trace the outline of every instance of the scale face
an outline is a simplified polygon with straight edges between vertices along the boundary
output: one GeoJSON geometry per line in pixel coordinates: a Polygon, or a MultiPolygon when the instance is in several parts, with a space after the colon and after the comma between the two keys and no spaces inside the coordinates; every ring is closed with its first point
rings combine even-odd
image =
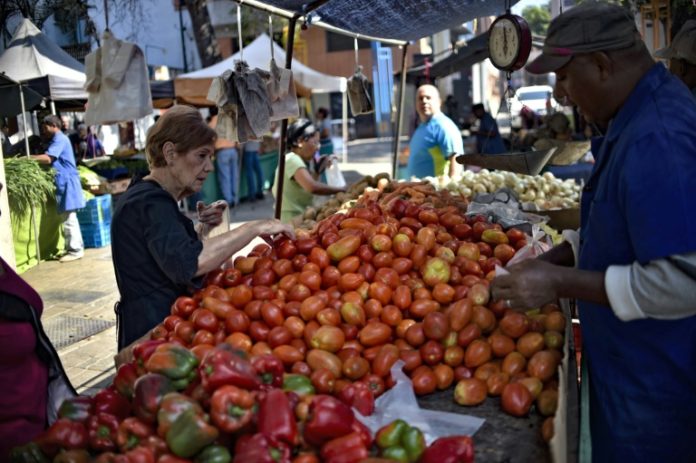
{"type": "Polygon", "coordinates": [[[494,66],[499,69],[504,71],[511,72],[520,69],[526,62],[530,54],[532,42],[531,39],[531,31],[526,21],[520,16],[510,14],[506,14],[497,18],[492,25],[489,31],[488,50],[489,48],[489,57],[494,66]]]}

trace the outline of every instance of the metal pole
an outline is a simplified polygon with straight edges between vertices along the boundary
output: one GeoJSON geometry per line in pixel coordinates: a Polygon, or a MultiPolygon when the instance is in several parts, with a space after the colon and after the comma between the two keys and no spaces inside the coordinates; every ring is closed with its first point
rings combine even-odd
{"type": "Polygon", "coordinates": [[[342,147],[342,162],[345,163],[347,162],[347,146],[349,137],[348,134],[348,108],[347,93],[347,89],[344,89],[342,93],[342,136],[343,140],[342,147]]]}
{"type": "MultiPolygon", "coordinates": [[[[276,190],[275,218],[280,219],[281,215],[283,191],[284,185],[285,161],[286,140],[288,124],[288,118],[282,120],[279,146],[278,179],[278,184],[276,190]]],[[[298,16],[294,16],[289,21],[288,41],[286,47],[286,58],[285,69],[291,69],[292,63],[295,29],[298,16]]]]}
{"type": "MultiPolygon", "coordinates": [[[[29,160],[30,158],[30,150],[28,138],[26,113],[24,95],[22,85],[20,82],[19,86],[23,125],[24,127],[24,136],[26,155],[29,160]]],[[[33,203],[31,205],[31,219],[33,225],[37,258],[37,266],[41,260],[41,255],[36,216],[35,207],[33,203]]]]}
{"type": "Polygon", "coordinates": [[[401,77],[399,92],[399,103],[397,108],[396,123],[396,127],[394,140],[393,155],[392,178],[396,180],[398,172],[398,158],[400,138],[402,129],[403,122],[402,124],[403,109],[405,98],[406,74],[406,70],[408,43],[403,45],[402,54],[401,77]]]}
{"type": "Polygon", "coordinates": [[[184,72],[188,72],[188,68],[186,52],[185,39],[185,28],[183,24],[183,18],[182,11],[184,0],[179,0],[179,7],[178,11],[179,15],[180,29],[181,41],[183,58],[184,72]]]}
{"type": "Polygon", "coordinates": [[[50,100],[51,112],[52,110],[52,115],[57,115],[57,111],[56,109],[55,102],[52,100],[50,100]]]}

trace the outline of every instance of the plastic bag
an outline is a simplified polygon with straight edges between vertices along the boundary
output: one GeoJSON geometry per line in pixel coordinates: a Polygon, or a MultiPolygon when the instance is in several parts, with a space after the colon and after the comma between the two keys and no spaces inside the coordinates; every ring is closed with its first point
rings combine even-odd
{"type": "Polygon", "coordinates": [[[545,232],[536,224],[532,228],[532,236],[527,236],[527,244],[519,250],[516,253],[510,261],[505,265],[508,266],[513,265],[527,259],[535,258],[551,249],[552,247],[545,232]]]}
{"type": "Polygon", "coordinates": [[[400,360],[391,367],[391,374],[396,382],[394,387],[379,397],[375,403],[375,412],[367,418],[354,410],[358,419],[375,433],[382,427],[397,419],[402,419],[411,425],[419,428],[424,434],[427,444],[431,443],[438,438],[453,435],[466,435],[473,436],[478,429],[484,424],[484,419],[461,414],[436,411],[420,408],[415,395],[411,381],[402,370],[404,362],[400,360]]]}
{"type": "Polygon", "coordinates": [[[507,188],[503,188],[493,193],[480,193],[475,196],[469,205],[466,215],[483,215],[490,221],[498,223],[505,229],[512,227],[518,228],[530,234],[533,224],[542,223],[549,219],[545,217],[520,210],[520,205],[514,191],[507,188]]]}
{"type": "Polygon", "coordinates": [[[337,162],[335,160],[330,162],[329,166],[324,172],[326,176],[327,184],[333,187],[341,188],[346,186],[346,182],[344,177],[337,162]]]}

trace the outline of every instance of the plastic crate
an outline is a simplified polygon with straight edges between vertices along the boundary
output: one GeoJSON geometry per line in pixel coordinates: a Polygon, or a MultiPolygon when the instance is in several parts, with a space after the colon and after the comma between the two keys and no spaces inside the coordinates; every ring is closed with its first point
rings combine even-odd
{"type": "Polygon", "coordinates": [[[93,224],[80,224],[80,227],[84,245],[87,248],[97,248],[110,245],[110,221],[108,222],[104,222],[93,224]]]}
{"type": "Polygon", "coordinates": [[[82,224],[97,224],[103,222],[111,222],[112,199],[110,194],[107,195],[97,196],[87,201],[85,207],[77,211],[78,221],[82,224]]]}

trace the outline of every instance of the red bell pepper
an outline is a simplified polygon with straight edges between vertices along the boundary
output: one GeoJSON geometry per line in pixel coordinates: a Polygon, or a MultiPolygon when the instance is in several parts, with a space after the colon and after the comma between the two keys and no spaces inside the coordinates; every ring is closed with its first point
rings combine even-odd
{"type": "Polygon", "coordinates": [[[160,437],[165,438],[171,426],[179,416],[188,410],[193,410],[196,414],[203,415],[204,413],[200,404],[193,399],[177,392],[172,392],[165,395],[160,403],[157,415],[157,433],[160,437]]]}
{"type": "Polygon", "coordinates": [[[115,450],[117,446],[117,440],[119,425],[118,418],[111,414],[105,413],[99,413],[89,418],[87,427],[89,436],[89,441],[90,447],[94,450],[102,452],[115,450]]]}
{"type": "Polygon", "coordinates": [[[130,400],[133,398],[134,390],[134,384],[138,377],[137,369],[135,363],[131,362],[120,366],[113,380],[113,385],[117,391],[125,397],[130,400]]]}
{"type": "Polygon", "coordinates": [[[192,460],[183,458],[170,454],[164,454],[158,458],[157,463],[191,463],[191,461],[192,460]]]}
{"type": "Polygon", "coordinates": [[[231,385],[239,387],[243,389],[254,390],[259,389],[261,382],[252,365],[240,352],[234,350],[223,343],[207,354],[199,368],[200,375],[203,386],[207,391],[211,392],[224,385],[231,385]]]}
{"type": "Polygon", "coordinates": [[[224,385],[216,390],[212,395],[210,415],[213,422],[221,431],[230,433],[235,432],[251,422],[254,412],[256,403],[254,395],[250,392],[232,385],[224,385]]]}
{"type": "Polygon", "coordinates": [[[374,439],[373,438],[372,433],[368,427],[361,422],[356,418],[355,418],[352,424],[352,431],[360,435],[366,447],[369,448],[371,447],[374,439]]]}
{"type": "Polygon", "coordinates": [[[129,417],[120,423],[117,435],[117,443],[122,452],[127,452],[126,451],[134,448],[146,440],[149,436],[153,434],[153,430],[149,425],[137,418],[133,417],[129,417]]]}
{"type": "Polygon", "coordinates": [[[109,387],[98,392],[94,397],[94,414],[105,413],[115,416],[121,421],[130,415],[131,405],[127,398],[114,389],[116,388],[109,387]]]}
{"type": "Polygon", "coordinates": [[[149,373],[139,377],[135,384],[135,390],[133,402],[133,411],[135,416],[148,423],[155,423],[158,409],[163,398],[166,394],[175,390],[173,385],[170,379],[162,375],[154,373],[149,373]]]}
{"type": "MultiPolygon", "coordinates": [[[[155,456],[152,450],[146,447],[139,446],[125,453],[125,462],[130,463],[155,463],[155,456]]],[[[121,463],[119,460],[117,463],[121,463]]]]}
{"type": "Polygon", "coordinates": [[[87,447],[88,443],[88,431],[82,423],[65,418],[60,418],[51,425],[48,429],[38,436],[35,440],[43,452],[50,456],[55,456],[59,450],[82,449],[87,447]]]}
{"type": "Polygon", "coordinates": [[[260,400],[257,422],[258,431],[267,437],[282,441],[294,447],[298,442],[298,433],[294,410],[285,392],[280,389],[272,389],[266,393],[264,397],[260,400]]]}
{"type": "Polygon", "coordinates": [[[306,442],[312,445],[319,446],[332,439],[344,436],[352,432],[352,427],[355,416],[351,408],[334,397],[323,395],[317,395],[312,400],[310,404],[304,430],[304,437],[306,442]]]}
{"type": "Polygon", "coordinates": [[[266,355],[257,356],[252,358],[252,365],[262,382],[261,387],[262,390],[267,390],[273,388],[281,388],[283,384],[284,366],[281,360],[277,357],[271,354],[264,354],[266,355]]]}
{"type": "Polygon", "coordinates": [[[144,447],[148,448],[152,451],[156,459],[163,455],[169,452],[169,449],[164,439],[160,437],[155,435],[150,435],[145,440],[140,442],[140,447],[144,447]]]}
{"type": "Polygon", "coordinates": [[[149,358],[155,351],[157,347],[165,343],[167,340],[158,339],[152,340],[144,341],[135,345],[132,350],[135,365],[139,375],[143,375],[147,372],[145,365],[149,358]]]}
{"type": "Polygon", "coordinates": [[[92,459],[88,451],[84,449],[75,449],[71,450],[64,450],[58,453],[54,459],[53,459],[52,463],[91,463],[92,459]]]}
{"type": "Polygon", "coordinates": [[[368,385],[362,382],[355,382],[342,389],[338,396],[341,401],[359,411],[364,416],[369,416],[374,412],[375,404],[374,396],[368,385]]]}
{"type": "Polygon", "coordinates": [[[473,463],[474,459],[474,451],[472,438],[468,436],[451,436],[440,438],[433,442],[422,454],[420,459],[420,463],[473,463]]]}
{"type": "Polygon", "coordinates": [[[238,439],[235,446],[234,463],[291,463],[290,452],[290,448],[284,443],[270,439],[260,433],[252,435],[246,434],[238,439]]]}
{"type": "Polygon", "coordinates": [[[58,411],[58,417],[63,418],[82,423],[86,423],[88,419],[92,414],[93,410],[93,401],[92,397],[84,396],[77,396],[64,400],[58,411]]]}
{"type": "Polygon", "coordinates": [[[356,463],[369,456],[369,452],[363,441],[359,433],[350,433],[350,434],[334,439],[328,442],[322,447],[321,452],[322,462],[327,463],[356,463]]]}

